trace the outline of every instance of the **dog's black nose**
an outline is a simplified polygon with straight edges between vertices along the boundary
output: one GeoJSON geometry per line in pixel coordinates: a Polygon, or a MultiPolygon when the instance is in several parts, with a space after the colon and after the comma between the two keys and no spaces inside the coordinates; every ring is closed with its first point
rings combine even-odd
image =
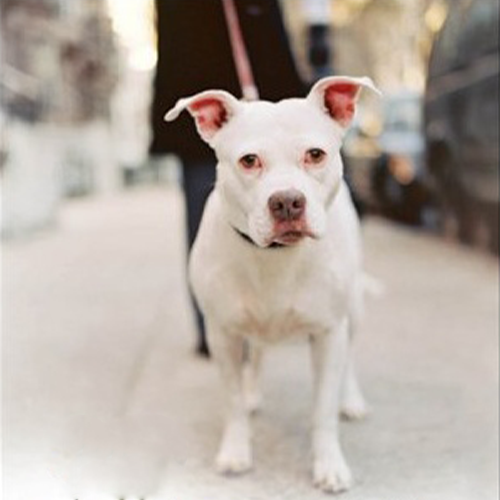
{"type": "Polygon", "coordinates": [[[304,214],[306,203],[306,198],[300,191],[293,189],[275,192],[268,200],[268,207],[274,219],[278,222],[282,222],[300,219],[304,214]]]}

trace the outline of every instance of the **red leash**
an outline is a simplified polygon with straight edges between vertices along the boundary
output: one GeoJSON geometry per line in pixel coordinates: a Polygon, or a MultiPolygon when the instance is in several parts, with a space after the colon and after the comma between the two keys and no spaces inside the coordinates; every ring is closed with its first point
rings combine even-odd
{"type": "Polygon", "coordinates": [[[242,93],[243,99],[248,100],[259,100],[259,95],[258,90],[254,78],[250,62],[242,33],[234,0],[222,0],[233,56],[238,77],[242,93]]]}

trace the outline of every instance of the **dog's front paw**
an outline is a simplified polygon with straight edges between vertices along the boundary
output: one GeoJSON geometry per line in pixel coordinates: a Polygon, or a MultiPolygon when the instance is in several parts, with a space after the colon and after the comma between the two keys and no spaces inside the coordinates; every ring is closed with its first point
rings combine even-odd
{"type": "Polygon", "coordinates": [[[325,456],[317,458],[314,463],[314,486],[327,493],[332,493],[334,494],[346,491],[352,486],[352,476],[349,468],[343,458],[326,455],[325,456]]]}
{"type": "Polygon", "coordinates": [[[219,473],[224,474],[240,474],[246,472],[252,468],[252,454],[250,440],[248,431],[238,426],[236,427],[229,427],[226,431],[218,454],[216,460],[216,468],[219,473]]]}

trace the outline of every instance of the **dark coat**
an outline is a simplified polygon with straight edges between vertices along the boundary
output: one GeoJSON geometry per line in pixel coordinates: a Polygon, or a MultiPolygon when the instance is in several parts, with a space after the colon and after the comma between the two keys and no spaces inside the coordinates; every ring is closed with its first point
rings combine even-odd
{"type": "MultiPolygon", "coordinates": [[[[164,114],[173,106],[178,99],[207,89],[224,89],[238,97],[242,96],[234,64],[221,0],[156,0],[159,56],[155,80],[152,113],[153,140],[150,149],[152,154],[174,153],[186,160],[201,160],[213,158],[213,154],[198,136],[191,118],[185,113],[173,123],[166,123],[163,119],[164,114]]],[[[250,61],[261,99],[275,101],[288,97],[305,95],[305,86],[298,73],[282,19],[278,0],[235,0],[238,14],[250,61]]]]}

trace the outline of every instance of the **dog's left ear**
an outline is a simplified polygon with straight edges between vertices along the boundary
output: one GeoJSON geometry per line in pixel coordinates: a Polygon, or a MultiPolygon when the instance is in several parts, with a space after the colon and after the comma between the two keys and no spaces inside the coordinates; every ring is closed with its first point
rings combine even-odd
{"type": "Polygon", "coordinates": [[[320,80],[315,84],[307,96],[307,100],[315,105],[319,106],[343,127],[347,128],[350,124],[354,116],[356,103],[363,87],[369,88],[380,95],[381,93],[374,84],[370,78],[366,77],[355,78],[353,77],[335,76],[337,77],[327,77],[320,80]]]}
{"type": "Polygon", "coordinates": [[[196,124],[197,129],[201,137],[210,144],[211,140],[216,134],[234,115],[241,104],[236,98],[227,92],[218,90],[208,90],[190,97],[180,99],[172,109],[167,112],[164,118],[167,121],[174,121],[184,109],[187,109],[194,119],[196,124]]]}

